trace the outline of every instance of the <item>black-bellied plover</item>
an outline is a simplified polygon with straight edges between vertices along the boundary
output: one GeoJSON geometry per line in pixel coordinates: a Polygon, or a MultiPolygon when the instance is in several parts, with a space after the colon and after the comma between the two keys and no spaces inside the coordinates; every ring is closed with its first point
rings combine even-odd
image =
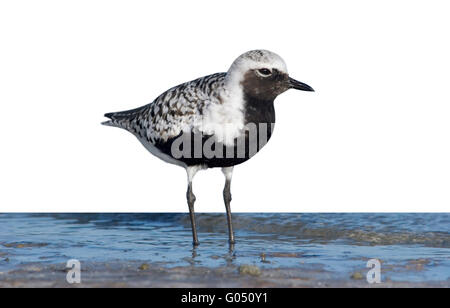
{"type": "Polygon", "coordinates": [[[223,194],[226,210],[230,245],[235,242],[232,224],[230,205],[231,197],[230,189],[233,167],[249,159],[264,146],[271,136],[275,118],[274,101],[277,96],[289,89],[308,91],[314,91],[310,86],[289,77],[284,60],[275,53],[265,50],[253,50],[243,54],[236,59],[226,73],[216,73],[173,87],[159,96],[151,103],[136,109],[105,114],[110,120],[102,124],[122,128],[134,134],[150,152],[164,161],[184,167],[188,178],[187,199],[192,227],[193,245],[199,245],[198,241],[194,208],[195,197],[192,188],[192,182],[195,175],[201,169],[221,167],[225,177],[225,185],[223,194]]]}

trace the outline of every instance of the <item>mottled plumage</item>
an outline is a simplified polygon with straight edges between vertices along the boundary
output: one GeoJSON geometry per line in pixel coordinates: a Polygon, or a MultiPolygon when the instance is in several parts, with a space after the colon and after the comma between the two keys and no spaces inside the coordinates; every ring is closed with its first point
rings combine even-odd
{"type": "Polygon", "coordinates": [[[126,111],[104,114],[112,120],[103,124],[124,128],[139,137],[143,138],[152,143],[161,142],[177,136],[183,131],[187,131],[192,130],[203,114],[203,110],[213,104],[221,104],[220,93],[223,86],[226,73],[216,73],[181,84],[170,89],[160,95],[151,103],[136,109],[126,111]]]}
{"type": "Polygon", "coordinates": [[[149,104],[133,110],[105,114],[110,120],[102,124],[122,128],[134,134],[151,153],[167,162],[186,167],[188,178],[188,189],[187,196],[192,226],[194,245],[198,244],[195,222],[194,209],[195,196],[192,191],[192,179],[198,170],[214,167],[222,167],[226,180],[224,194],[229,229],[230,243],[235,243],[231,222],[230,202],[231,198],[230,188],[233,166],[246,161],[262,148],[271,136],[275,117],[274,100],[280,94],[291,88],[307,91],[313,91],[311,87],[289,77],[284,60],[275,53],[264,50],[254,50],[243,54],[235,60],[227,72],[210,75],[173,87],[162,94],[149,104]],[[252,151],[254,144],[257,151],[252,151]],[[200,155],[195,151],[200,148],[200,155]]]}

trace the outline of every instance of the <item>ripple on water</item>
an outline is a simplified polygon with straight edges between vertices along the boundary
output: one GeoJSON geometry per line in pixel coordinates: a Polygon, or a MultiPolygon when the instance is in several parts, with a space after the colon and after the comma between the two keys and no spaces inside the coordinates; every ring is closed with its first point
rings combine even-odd
{"type": "Polygon", "coordinates": [[[94,213],[90,214],[0,214],[0,271],[35,262],[55,263],[64,262],[71,258],[92,262],[117,261],[122,262],[141,261],[146,264],[158,264],[167,268],[181,266],[200,266],[213,267],[249,265],[265,268],[297,268],[305,271],[312,270],[330,273],[335,276],[349,278],[352,273],[366,271],[367,259],[376,258],[383,260],[383,271],[393,280],[446,280],[450,275],[449,249],[450,245],[450,214],[288,214],[233,214],[233,220],[238,242],[232,251],[227,244],[227,226],[224,214],[201,214],[197,216],[201,244],[196,250],[192,249],[189,217],[185,214],[116,214],[94,213]]]}

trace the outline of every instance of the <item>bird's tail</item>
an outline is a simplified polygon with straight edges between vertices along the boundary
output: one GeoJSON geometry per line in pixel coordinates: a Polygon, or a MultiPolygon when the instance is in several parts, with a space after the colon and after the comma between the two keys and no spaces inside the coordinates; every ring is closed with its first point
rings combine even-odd
{"type": "Polygon", "coordinates": [[[101,124],[107,126],[118,127],[118,124],[115,124],[113,121],[109,120],[107,121],[101,122],[101,124]]]}
{"type": "Polygon", "coordinates": [[[139,113],[144,112],[146,111],[150,104],[134,109],[124,111],[107,113],[104,116],[110,119],[109,121],[106,121],[102,123],[104,125],[116,127],[123,128],[127,129],[128,123],[134,119],[139,113]]]}
{"type": "Polygon", "coordinates": [[[111,120],[101,122],[101,124],[106,126],[117,127],[122,128],[122,125],[120,125],[120,122],[113,116],[117,113],[107,113],[103,115],[111,120]]]}

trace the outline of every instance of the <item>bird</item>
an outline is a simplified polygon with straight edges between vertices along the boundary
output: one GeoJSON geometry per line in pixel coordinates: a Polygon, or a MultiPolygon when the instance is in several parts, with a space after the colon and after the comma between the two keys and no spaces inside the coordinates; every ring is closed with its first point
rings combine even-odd
{"type": "Polygon", "coordinates": [[[194,205],[196,198],[193,192],[193,179],[198,171],[210,168],[221,168],[225,178],[223,193],[228,227],[228,240],[231,246],[235,243],[231,212],[231,182],[234,167],[248,160],[256,154],[271,138],[275,122],[274,102],[277,96],[290,89],[315,92],[312,87],[289,76],[285,61],[276,53],[262,49],[247,51],[236,58],[226,72],[211,74],[173,87],[163,93],[150,103],[141,107],[126,111],[107,113],[103,116],[109,119],[101,124],[123,129],[133,134],[149,152],[166,162],[185,168],[187,175],[187,191],[186,195],[192,232],[193,246],[199,246],[196,223],[194,205]]]}

